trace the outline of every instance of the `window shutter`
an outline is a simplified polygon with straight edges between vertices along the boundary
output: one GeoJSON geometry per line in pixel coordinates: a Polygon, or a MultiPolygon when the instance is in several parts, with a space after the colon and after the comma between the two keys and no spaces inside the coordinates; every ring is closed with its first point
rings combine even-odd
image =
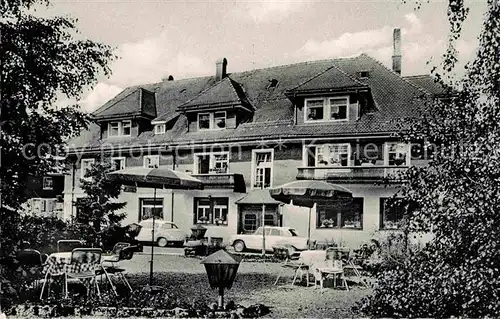
{"type": "Polygon", "coordinates": [[[349,121],[357,121],[359,118],[359,103],[351,103],[349,106],[349,121]]]}
{"type": "Polygon", "coordinates": [[[385,202],[386,198],[380,198],[379,213],[379,229],[383,229],[383,224],[384,212],[385,202]]]}

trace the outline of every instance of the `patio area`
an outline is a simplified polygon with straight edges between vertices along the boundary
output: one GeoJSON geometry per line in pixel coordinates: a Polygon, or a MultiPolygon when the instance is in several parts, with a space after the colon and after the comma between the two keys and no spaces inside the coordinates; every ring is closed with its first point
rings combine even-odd
{"type": "MultiPolygon", "coordinates": [[[[30,301],[26,299],[26,304],[39,305],[42,317],[45,305],[73,306],[97,308],[108,307],[129,308],[127,307],[151,308],[164,307],[170,310],[177,307],[195,309],[216,304],[218,295],[216,290],[210,288],[205,268],[201,263],[201,258],[193,258],[168,254],[156,255],[154,263],[154,285],[163,287],[164,291],[160,294],[150,295],[142,290],[149,282],[150,255],[144,254],[134,254],[132,259],[120,261],[119,265],[126,270],[126,276],[134,291],[131,293],[124,285],[116,284],[120,297],[116,297],[105,281],[100,281],[101,295],[98,299],[87,300],[84,296],[84,291],[77,283],[69,286],[69,299],[63,301],[56,287],[52,298],[41,301],[36,298],[30,301]]],[[[226,290],[225,297],[226,304],[233,304],[248,307],[261,304],[271,309],[265,317],[292,317],[339,318],[356,316],[351,307],[363,297],[369,294],[372,290],[350,281],[349,291],[339,288],[327,287],[321,292],[312,286],[306,287],[305,281],[291,285],[295,271],[288,269],[283,272],[280,262],[241,261],[232,289],[226,290]],[[279,273],[281,277],[279,285],[273,285],[279,273]]],[[[34,313],[24,313],[20,311],[15,314],[19,317],[32,317],[34,313]]],[[[104,312],[105,317],[118,315],[120,312],[112,314],[104,312]]]]}
{"type": "MultiPolygon", "coordinates": [[[[233,288],[226,291],[226,300],[247,306],[258,303],[271,307],[271,313],[266,317],[313,317],[320,318],[324,317],[335,318],[346,317],[355,315],[351,308],[356,301],[369,294],[371,290],[361,285],[352,285],[349,291],[327,287],[322,293],[317,289],[303,285],[290,286],[295,272],[287,270],[277,286],[273,285],[276,278],[282,271],[281,263],[255,262],[247,262],[243,261],[239,267],[233,288]]],[[[154,270],[155,274],[155,285],[162,285],[166,291],[181,298],[186,298],[188,302],[213,303],[217,301],[217,292],[209,287],[206,272],[199,259],[168,255],[155,256],[154,270]]],[[[126,268],[129,274],[128,278],[132,286],[139,287],[146,285],[148,278],[149,260],[147,255],[136,255],[131,261],[123,261],[121,265],[126,268]]]]}

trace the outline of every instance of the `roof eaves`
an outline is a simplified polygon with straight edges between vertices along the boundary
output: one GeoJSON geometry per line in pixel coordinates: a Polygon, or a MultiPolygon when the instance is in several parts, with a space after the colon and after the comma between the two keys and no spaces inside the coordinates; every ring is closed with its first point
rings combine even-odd
{"type": "Polygon", "coordinates": [[[180,111],[192,111],[202,109],[209,109],[215,107],[231,107],[241,105],[242,101],[226,101],[222,102],[218,102],[198,104],[188,105],[190,106],[178,107],[179,112],[180,111]]]}
{"type": "Polygon", "coordinates": [[[141,116],[147,118],[149,118],[149,116],[145,116],[143,112],[139,111],[137,111],[133,112],[121,113],[110,115],[93,115],[91,116],[93,120],[100,121],[110,119],[115,119],[128,117],[133,116],[141,116]]]}
{"type": "Polygon", "coordinates": [[[175,119],[181,115],[178,113],[176,113],[169,116],[164,119],[156,119],[152,120],[151,124],[160,124],[167,123],[175,119]]]}

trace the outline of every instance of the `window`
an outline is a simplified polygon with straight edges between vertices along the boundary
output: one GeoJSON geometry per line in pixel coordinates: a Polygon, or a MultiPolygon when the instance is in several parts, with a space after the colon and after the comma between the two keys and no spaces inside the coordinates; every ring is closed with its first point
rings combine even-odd
{"type": "Polygon", "coordinates": [[[210,197],[206,198],[194,198],[194,223],[196,223],[226,226],[227,225],[228,203],[228,198],[215,198],[210,197]]]}
{"type": "Polygon", "coordinates": [[[245,213],[243,219],[243,229],[248,232],[254,232],[257,228],[257,215],[254,213],[245,213]]]}
{"type": "Polygon", "coordinates": [[[349,105],[349,97],[334,97],[332,98],[310,99],[305,99],[305,122],[324,121],[335,121],[346,120],[348,119],[349,105]]]}
{"type": "Polygon", "coordinates": [[[143,166],[146,168],[158,168],[159,166],[159,155],[145,155],[143,159],[143,166]]]}
{"type": "Polygon", "coordinates": [[[200,130],[206,129],[210,129],[210,113],[201,113],[199,114],[198,115],[198,126],[200,130]]]}
{"type": "Polygon", "coordinates": [[[152,218],[154,213],[154,216],[158,218],[163,219],[163,199],[159,199],[147,198],[145,199],[140,199],[140,212],[141,220],[152,218]]]}
{"type": "Polygon", "coordinates": [[[317,204],[317,228],[332,228],[355,229],[363,229],[363,198],[353,198],[352,200],[332,201],[317,204]]]}
{"type": "Polygon", "coordinates": [[[120,122],[110,122],[108,126],[108,135],[109,137],[118,136],[120,135],[120,122]]]}
{"type": "Polygon", "coordinates": [[[386,166],[399,166],[401,165],[410,166],[409,145],[404,143],[386,143],[385,148],[385,152],[384,157],[386,166]]]}
{"type": "Polygon", "coordinates": [[[43,177],[43,190],[53,190],[53,178],[51,177],[43,177]]]}
{"type": "Polygon", "coordinates": [[[358,72],[358,76],[362,79],[364,79],[369,78],[370,74],[370,71],[366,70],[363,70],[358,72]]]}
{"type": "Polygon", "coordinates": [[[279,236],[281,235],[280,230],[276,229],[270,229],[270,236],[279,236]]]}
{"type": "Polygon", "coordinates": [[[267,188],[272,187],[272,174],[274,151],[272,150],[253,150],[252,158],[252,188],[267,188]]]}
{"type": "Polygon", "coordinates": [[[109,122],[108,125],[108,137],[131,136],[131,122],[130,120],[126,120],[124,121],[119,121],[109,122]]]}
{"type": "Polygon", "coordinates": [[[329,119],[332,120],[343,120],[347,119],[348,105],[348,99],[346,98],[331,98],[333,99],[329,99],[330,109],[330,115],[329,119]]]}
{"type": "Polygon", "coordinates": [[[81,162],[81,178],[85,178],[85,175],[90,167],[95,163],[95,159],[82,159],[81,162]]]}
{"type": "Polygon", "coordinates": [[[226,127],[226,112],[215,112],[214,115],[214,128],[222,129],[226,127]]]}
{"type": "Polygon", "coordinates": [[[323,120],[324,118],[325,109],[324,105],[324,101],[325,100],[322,99],[318,100],[306,100],[307,120],[308,121],[312,121],[323,120]]]}
{"type": "Polygon", "coordinates": [[[225,111],[218,111],[220,112],[206,113],[199,113],[198,116],[198,126],[199,130],[222,129],[226,128],[226,123],[227,115],[225,111]]]}
{"type": "Polygon", "coordinates": [[[275,219],[275,215],[273,214],[265,214],[264,217],[264,221],[266,226],[275,226],[276,224],[275,219]]]}
{"type": "Polygon", "coordinates": [[[131,121],[122,121],[122,135],[125,136],[130,136],[131,134],[131,121]]]}
{"type": "Polygon", "coordinates": [[[195,154],[194,166],[194,171],[198,174],[224,174],[228,173],[229,156],[229,152],[218,152],[220,153],[200,154],[195,154]]]}
{"type": "Polygon", "coordinates": [[[111,163],[113,166],[115,170],[120,170],[125,168],[125,157],[115,157],[111,158],[111,163]]]}
{"type": "Polygon", "coordinates": [[[350,149],[350,144],[325,144],[316,146],[316,159],[315,166],[349,166],[351,150],[350,149]]]}
{"type": "Polygon", "coordinates": [[[403,218],[407,212],[412,212],[416,208],[416,204],[408,204],[408,202],[401,198],[380,198],[380,229],[390,230],[399,229],[403,218]]]}
{"type": "Polygon", "coordinates": [[[160,124],[155,125],[155,134],[165,134],[166,130],[166,124],[164,123],[160,124]]]}

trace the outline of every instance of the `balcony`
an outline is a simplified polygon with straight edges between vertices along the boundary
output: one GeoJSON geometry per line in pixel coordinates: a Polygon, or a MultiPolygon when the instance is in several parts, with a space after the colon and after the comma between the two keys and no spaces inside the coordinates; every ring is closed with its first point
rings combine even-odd
{"type": "Polygon", "coordinates": [[[206,189],[232,189],[236,192],[246,193],[246,188],[243,176],[242,174],[236,174],[218,173],[216,174],[193,174],[192,176],[202,181],[206,189]]]}
{"type": "Polygon", "coordinates": [[[326,167],[302,167],[298,168],[297,180],[324,180],[333,181],[341,183],[353,183],[351,182],[371,183],[380,181],[385,178],[390,180],[393,182],[402,182],[401,173],[408,169],[408,166],[348,166],[330,167],[324,166],[326,167]]]}

